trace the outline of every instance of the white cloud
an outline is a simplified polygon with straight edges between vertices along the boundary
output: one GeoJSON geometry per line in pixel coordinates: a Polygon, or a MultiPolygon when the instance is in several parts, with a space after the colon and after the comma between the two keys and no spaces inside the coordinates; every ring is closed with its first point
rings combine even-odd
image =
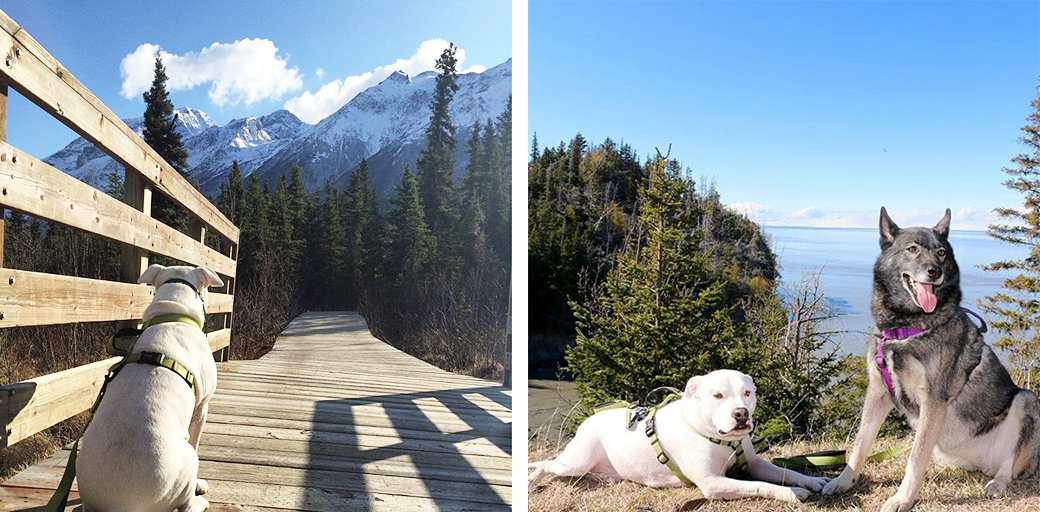
{"type": "MultiPolygon", "coordinates": [[[[315,92],[306,91],[302,94],[287,101],[284,108],[306,122],[314,124],[336,111],[364,90],[378,84],[392,73],[399,70],[411,76],[435,69],[436,60],[449,45],[448,41],[441,39],[433,39],[422,42],[414,55],[406,59],[399,59],[394,63],[377,67],[372,71],[331,81],[323,85],[315,92]]],[[[465,51],[460,48],[456,52],[457,66],[461,70],[466,57],[465,51]]],[[[479,65],[473,65],[461,73],[482,72],[485,68],[479,65]]]]}
{"type": "Polygon", "coordinates": [[[740,213],[757,222],[769,214],[773,211],[773,207],[753,202],[737,202],[729,205],[729,208],[735,212],[740,213]]]}
{"type": "Polygon", "coordinates": [[[825,213],[814,206],[810,206],[796,211],[791,214],[791,218],[802,219],[807,219],[824,217],[825,213]]]}
{"type": "MultiPolygon", "coordinates": [[[[761,225],[772,226],[876,228],[878,224],[879,214],[878,210],[864,211],[831,211],[812,206],[794,210],[785,210],[769,205],[752,202],[737,202],[727,206],[732,210],[745,215],[751,220],[761,225]]],[[[985,230],[989,224],[1008,221],[1000,219],[991,209],[981,209],[971,206],[955,209],[952,215],[951,230],[985,230]]],[[[902,209],[889,207],[888,212],[891,218],[901,227],[919,226],[932,227],[943,217],[944,210],[934,210],[918,208],[902,209]]]]}
{"type": "Polygon", "coordinates": [[[325,72],[323,68],[317,68],[315,72],[316,76],[320,79],[323,79],[325,75],[325,72]]]}
{"type": "Polygon", "coordinates": [[[193,52],[177,55],[162,51],[158,45],[144,43],[121,61],[120,70],[123,79],[121,94],[124,98],[131,99],[138,97],[149,88],[154,77],[154,61],[157,51],[162,56],[168,78],[167,91],[189,90],[204,84],[210,84],[208,95],[211,102],[218,107],[243,103],[250,105],[271,98],[278,98],[303,87],[302,78],[297,68],[288,68],[287,57],[278,56],[278,49],[271,40],[264,39],[245,39],[230,43],[214,43],[197,53],[193,52]]]}

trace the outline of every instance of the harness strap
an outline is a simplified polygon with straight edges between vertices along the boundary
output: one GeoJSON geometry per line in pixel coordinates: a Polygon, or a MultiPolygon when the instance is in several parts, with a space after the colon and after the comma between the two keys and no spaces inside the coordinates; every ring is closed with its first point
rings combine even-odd
{"type": "MultiPolygon", "coordinates": [[[[893,340],[904,340],[914,336],[928,332],[928,329],[921,329],[913,327],[898,327],[896,328],[882,330],[877,343],[876,348],[875,362],[890,393],[894,398],[895,392],[893,382],[884,357],[883,348],[885,342],[893,340]]],[[[959,307],[959,311],[963,312],[972,316],[979,320],[982,326],[976,327],[981,335],[988,331],[988,327],[984,319],[977,313],[967,308],[959,307]]]]}
{"type": "MultiPolygon", "coordinates": [[[[154,352],[139,352],[128,355],[112,367],[106,375],[98,396],[89,411],[87,426],[91,422],[110,383],[124,366],[135,363],[149,364],[166,368],[178,374],[189,386],[194,394],[196,393],[195,376],[182,365],[162,353],[154,352]]],[[[76,462],[80,437],[74,443],[62,477],[54,493],[45,508],[43,512],[62,512],[66,507],[71,488],[76,472],[76,462]]]]}
{"type": "Polygon", "coordinates": [[[196,391],[195,380],[195,376],[185,367],[171,358],[159,352],[136,352],[125,357],[123,361],[119,364],[119,369],[126,364],[138,363],[154,365],[169,369],[185,380],[194,394],[196,391]]]}
{"type": "Polygon", "coordinates": [[[658,407],[654,407],[649,410],[646,422],[646,434],[649,439],[657,457],[658,462],[664,465],[681,481],[684,486],[692,486],[695,484],[686,477],[676,463],[664,451],[656,432],[655,418],[658,407]]]}

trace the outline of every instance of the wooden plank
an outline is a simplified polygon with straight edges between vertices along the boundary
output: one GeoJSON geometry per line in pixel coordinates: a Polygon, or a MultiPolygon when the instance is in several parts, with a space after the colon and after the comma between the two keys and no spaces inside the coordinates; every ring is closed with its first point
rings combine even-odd
{"type": "Polygon", "coordinates": [[[121,164],[139,173],[149,182],[175,202],[188,210],[224,237],[237,244],[240,231],[211,203],[182,177],[119,118],[98,99],[24,30],[20,29],[6,13],[0,10],[0,48],[13,49],[8,55],[9,65],[0,64],[0,73],[17,91],[107,153],[121,164]]]}
{"type": "Polygon", "coordinates": [[[226,347],[230,344],[231,330],[229,329],[221,329],[206,334],[211,348],[211,352],[216,352],[226,347]]]}
{"type": "MultiPolygon", "coordinates": [[[[263,481],[262,475],[248,472],[248,468],[243,468],[244,474],[240,479],[222,474],[199,473],[211,485],[206,497],[211,503],[224,503],[251,506],[264,506],[292,510],[322,512],[331,510],[344,511],[387,512],[412,511],[473,512],[495,510],[509,510],[508,505],[465,501],[460,501],[457,495],[434,501],[428,498],[369,491],[352,491],[341,488],[330,488],[323,486],[324,480],[316,481],[314,485],[307,485],[306,476],[297,476],[293,484],[286,485],[279,482],[263,481]],[[257,482],[239,480],[261,480],[257,482]]],[[[50,494],[60,479],[63,469],[59,467],[32,467],[19,479],[17,487],[4,487],[9,491],[16,489],[46,489],[50,494]]],[[[30,501],[16,511],[30,509],[39,501],[30,501]]],[[[416,486],[422,487],[422,483],[416,481],[416,486]]],[[[256,471],[262,471],[264,467],[259,467],[256,471]]],[[[33,496],[37,500],[42,496],[33,496]]]]}
{"type": "Polygon", "coordinates": [[[475,468],[492,473],[499,472],[507,483],[511,477],[511,456],[468,453],[460,452],[458,457],[446,457],[443,452],[429,452],[412,450],[407,446],[383,446],[377,449],[345,450],[343,445],[328,443],[316,443],[280,440],[268,438],[254,438],[208,432],[201,437],[200,454],[204,458],[222,461],[221,457],[250,456],[262,452],[280,452],[292,454],[307,454],[312,457],[322,456],[337,459],[349,459],[353,461],[382,460],[407,457],[413,464],[439,464],[449,469],[459,467],[467,469],[475,468]]]}
{"type": "MultiPolygon", "coordinates": [[[[4,142],[0,142],[0,204],[11,209],[88,232],[150,252],[163,255],[195,265],[204,266],[220,274],[231,276],[236,273],[236,264],[233,260],[193,238],[159,222],[147,214],[150,210],[149,191],[132,178],[128,180],[126,190],[129,206],[4,142]]],[[[142,275],[143,271],[134,273],[133,279],[142,275]]]]}
{"type": "Polygon", "coordinates": [[[7,447],[27,437],[90,408],[96,398],[108,369],[121,358],[110,358],[105,360],[3,387],[0,387],[0,412],[4,426],[0,447],[7,447]]]}
{"type": "Polygon", "coordinates": [[[152,300],[155,289],[149,286],[114,282],[68,276],[62,276],[3,268],[0,272],[0,327],[4,327],[137,319],[152,300]]]}
{"type": "MultiPolygon", "coordinates": [[[[7,327],[140,319],[145,309],[152,302],[154,288],[147,285],[121,283],[70,276],[63,276],[11,269],[0,269],[0,328],[7,327]]],[[[217,313],[231,310],[233,298],[222,294],[210,294],[210,309],[217,313]]]]}
{"type": "MultiPolygon", "coordinates": [[[[244,425],[208,424],[205,432],[213,434],[220,434],[267,439],[276,439],[280,441],[314,444],[321,443],[349,446],[361,451],[397,446],[406,447],[410,450],[430,453],[451,454],[465,453],[472,455],[509,458],[509,454],[502,451],[497,445],[483,437],[479,437],[475,434],[466,435],[458,434],[443,434],[440,439],[407,438],[408,431],[397,427],[356,430],[349,434],[325,431],[280,429],[271,427],[255,427],[244,425]]],[[[507,439],[509,432],[501,433],[499,439],[507,439]]]]}
{"type": "MultiPolygon", "coordinates": [[[[505,505],[510,498],[510,487],[502,484],[488,484],[478,475],[469,475],[472,481],[462,478],[446,481],[451,475],[433,468],[424,467],[421,471],[409,462],[399,466],[397,471],[381,471],[375,468],[373,461],[360,466],[346,462],[342,464],[329,464],[335,470],[325,470],[314,467],[302,468],[282,466],[284,460],[280,457],[265,462],[254,459],[251,464],[206,460],[200,461],[199,473],[203,478],[255,483],[276,483],[283,485],[347,491],[362,493],[373,493],[422,498],[445,498],[490,505],[505,505]]],[[[455,469],[458,475],[462,470],[455,469]]]]}

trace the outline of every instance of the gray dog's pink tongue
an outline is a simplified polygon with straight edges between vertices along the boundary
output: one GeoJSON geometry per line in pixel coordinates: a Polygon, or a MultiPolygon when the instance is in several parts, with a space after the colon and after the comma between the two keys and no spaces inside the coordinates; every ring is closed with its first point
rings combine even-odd
{"type": "Polygon", "coordinates": [[[935,308],[937,304],[937,299],[933,292],[933,285],[919,282],[915,282],[915,285],[918,303],[926,313],[931,313],[935,308]]]}

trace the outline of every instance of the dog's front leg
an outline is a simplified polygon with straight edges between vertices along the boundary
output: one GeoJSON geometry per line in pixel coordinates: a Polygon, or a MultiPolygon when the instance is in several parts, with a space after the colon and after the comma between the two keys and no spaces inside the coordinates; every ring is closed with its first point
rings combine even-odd
{"type": "Polygon", "coordinates": [[[907,512],[912,508],[924,479],[937,441],[943,427],[948,406],[946,402],[930,399],[922,404],[916,432],[906,468],[906,473],[896,493],[888,499],[882,508],[881,512],[907,512]]]}
{"type": "Polygon", "coordinates": [[[793,485],[807,489],[814,492],[820,492],[827,483],[829,479],[821,477],[811,477],[798,472],[777,466],[752,452],[747,458],[747,472],[754,479],[782,485],[793,485]]]}
{"type": "Polygon", "coordinates": [[[751,497],[762,497],[776,499],[796,503],[803,501],[809,497],[810,491],[800,487],[788,487],[762,482],[738,480],[722,476],[717,476],[705,480],[694,482],[707,499],[720,499],[724,500],[751,497]]]}
{"type": "Polygon", "coordinates": [[[859,476],[872,448],[879,429],[893,406],[892,402],[886,387],[875,370],[870,375],[859,428],[846,467],[838,477],[830,481],[823,489],[824,495],[831,495],[841,493],[851,488],[859,476]]]}
{"type": "Polygon", "coordinates": [[[196,410],[189,424],[189,436],[188,440],[195,450],[198,451],[198,447],[203,429],[208,413],[208,401],[199,406],[196,410]]]}

